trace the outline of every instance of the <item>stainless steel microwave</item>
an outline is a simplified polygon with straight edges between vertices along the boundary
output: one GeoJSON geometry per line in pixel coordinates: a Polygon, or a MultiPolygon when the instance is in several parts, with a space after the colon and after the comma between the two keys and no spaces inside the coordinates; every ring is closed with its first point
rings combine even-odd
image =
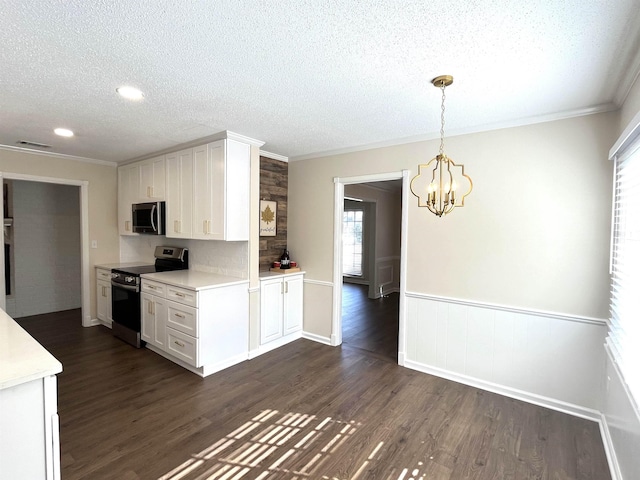
{"type": "Polygon", "coordinates": [[[165,235],[165,202],[149,202],[147,203],[138,203],[132,205],[132,218],[133,232],[137,233],[161,235],[165,235]]]}

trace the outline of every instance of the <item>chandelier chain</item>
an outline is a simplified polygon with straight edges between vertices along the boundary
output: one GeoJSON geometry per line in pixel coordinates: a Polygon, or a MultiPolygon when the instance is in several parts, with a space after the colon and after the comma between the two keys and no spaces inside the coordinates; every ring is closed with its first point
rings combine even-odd
{"type": "Polygon", "coordinates": [[[445,85],[444,80],[441,84],[442,93],[441,114],[441,122],[440,137],[441,135],[440,142],[440,147],[439,151],[440,155],[444,155],[444,137],[445,115],[445,85]]]}

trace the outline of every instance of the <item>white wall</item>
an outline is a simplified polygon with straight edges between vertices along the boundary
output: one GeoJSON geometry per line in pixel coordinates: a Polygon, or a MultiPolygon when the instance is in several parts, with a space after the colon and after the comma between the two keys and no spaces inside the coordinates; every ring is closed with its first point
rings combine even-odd
{"type": "MultiPolygon", "coordinates": [[[[500,389],[555,402],[590,417],[600,404],[600,390],[586,393],[585,388],[562,382],[562,378],[583,378],[589,386],[601,384],[604,363],[602,350],[580,349],[580,344],[601,345],[608,311],[608,264],[612,169],[606,155],[616,136],[618,113],[600,114],[449,138],[446,144],[447,155],[465,167],[475,186],[465,205],[442,219],[417,206],[417,199],[409,194],[406,291],[417,302],[436,302],[445,306],[462,301],[483,309],[496,318],[504,307],[522,313],[511,320],[514,330],[562,347],[576,355],[570,363],[550,350],[535,374],[549,379],[545,386],[535,382],[524,385],[513,379],[531,375],[535,361],[514,339],[509,347],[514,356],[502,367],[499,380],[490,374],[489,360],[472,372],[465,368],[464,357],[475,344],[470,332],[489,327],[473,315],[460,324],[458,317],[444,318],[448,339],[461,347],[452,351],[443,373],[486,384],[500,382],[500,389]],[[566,318],[576,319],[577,327],[567,328],[566,318]],[[589,372],[583,365],[597,365],[589,372]],[[559,386],[549,390],[548,382],[559,386]],[[563,362],[562,375],[557,367],[563,362]]],[[[425,163],[438,152],[437,140],[293,162],[289,165],[289,243],[307,272],[306,282],[314,286],[305,292],[305,332],[327,338],[331,334],[332,304],[323,300],[331,297],[333,274],[333,230],[334,178],[410,170],[409,177],[416,175],[418,162],[425,163]]],[[[426,307],[412,319],[418,333],[401,346],[400,357],[415,368],[444,369],[435,359],[428,323],[434,320],[426,307]]]]}
{"type": "MultiPolygon", "coordinates": [[[[0,172],[7,172],[17,174],[88,182],[88,196],[89,238],[96,241],[98,247],[89,249],[89,266],[90,272],[94,271],[94,265],[117,262],[119,258],[119,238],[117,228],[117,178],[115,164],[104,162],[95,162],[81,161],[72,157],[55,156],[0,147],[0,172]]],[[[85,312],[89,318],[96,318],[96,294],[95,275],[91,274],[89,291],[90,295],[90,312],[85,312]]]]}
{"type": "Polygon", "coordinates": [[[154,253],[155,247],[159,245],[185,247],[189,249],[189,257],[190,269],[204,271],[241,278],[248,279],[249,271],[248,265],[249,259],[248,242],[233,242],[193,240],[168,238],[164,236],[152,235],[141,235],[137,236],[120,236],[120,262],[126,262],[143,261],[151,264],[155,262],[154,253]]]}
{"type": "Polygon", "coordinates": [[[12,296],[7,299],[7,312],[14,318],[77,308],[81,307],[81,291],[80,287],[81,269],[79,187],[46,183],[13,181],[13,216],[15,289],[12,296]]]}

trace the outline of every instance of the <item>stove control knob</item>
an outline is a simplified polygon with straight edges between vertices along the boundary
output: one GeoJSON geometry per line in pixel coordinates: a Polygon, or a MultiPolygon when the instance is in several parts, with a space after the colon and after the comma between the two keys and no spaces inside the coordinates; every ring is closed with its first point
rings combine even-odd
{"type": "Polygon", "coordinates": [[[129,276],[127,277],[125,277],[125,281],[129,283],[133,283],[135,281],[135,277],[129,276]]]}
{"type": "Polygon", "coordinates": [[[119,278],[119,274],[117,273],[111,273],[111,278],[119,278]]]}

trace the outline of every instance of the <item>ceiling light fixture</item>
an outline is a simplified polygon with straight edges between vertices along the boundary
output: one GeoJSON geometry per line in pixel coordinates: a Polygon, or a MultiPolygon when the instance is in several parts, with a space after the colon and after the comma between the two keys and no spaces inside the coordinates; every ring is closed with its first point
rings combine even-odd
{"type": "Polygon", "coordinates": [[[418,173],[411,181],[410,187],[412,192],[418,199],[418,207],[426,207],[438,217],[448,214],[456,207],[464,206],[464,199],[471,191],[473,186],[471,178],[464,174],[464,165],[456,165],[444,152],[444,138],[445,88],[453,83],[453,76],[443,75],[433,79],[432,84],[442,90],[441,117],[440,142],[439,154],[427,164],[418,164],[418,173]],[[466,193],[456,196],[456,192],[462,187],[466,193]],[[428,174],[431,169],[431,175],[428,174]]]}
{"type": "Polygon", "coordinates": [[[65,137],[70,137],[74,136],[74,132],[68,129],[62,128],[56,128],[55,130],[54,128],[54,133],[57,135],[65,137]]]}
{"type": "Polygon", "coordinates": [[[141,91],[134,87],[128,86],[123,86],[116,89],[117,93],[123,97],[130,100],[138,101],[143,99],[144,95],[141,91]]]}

